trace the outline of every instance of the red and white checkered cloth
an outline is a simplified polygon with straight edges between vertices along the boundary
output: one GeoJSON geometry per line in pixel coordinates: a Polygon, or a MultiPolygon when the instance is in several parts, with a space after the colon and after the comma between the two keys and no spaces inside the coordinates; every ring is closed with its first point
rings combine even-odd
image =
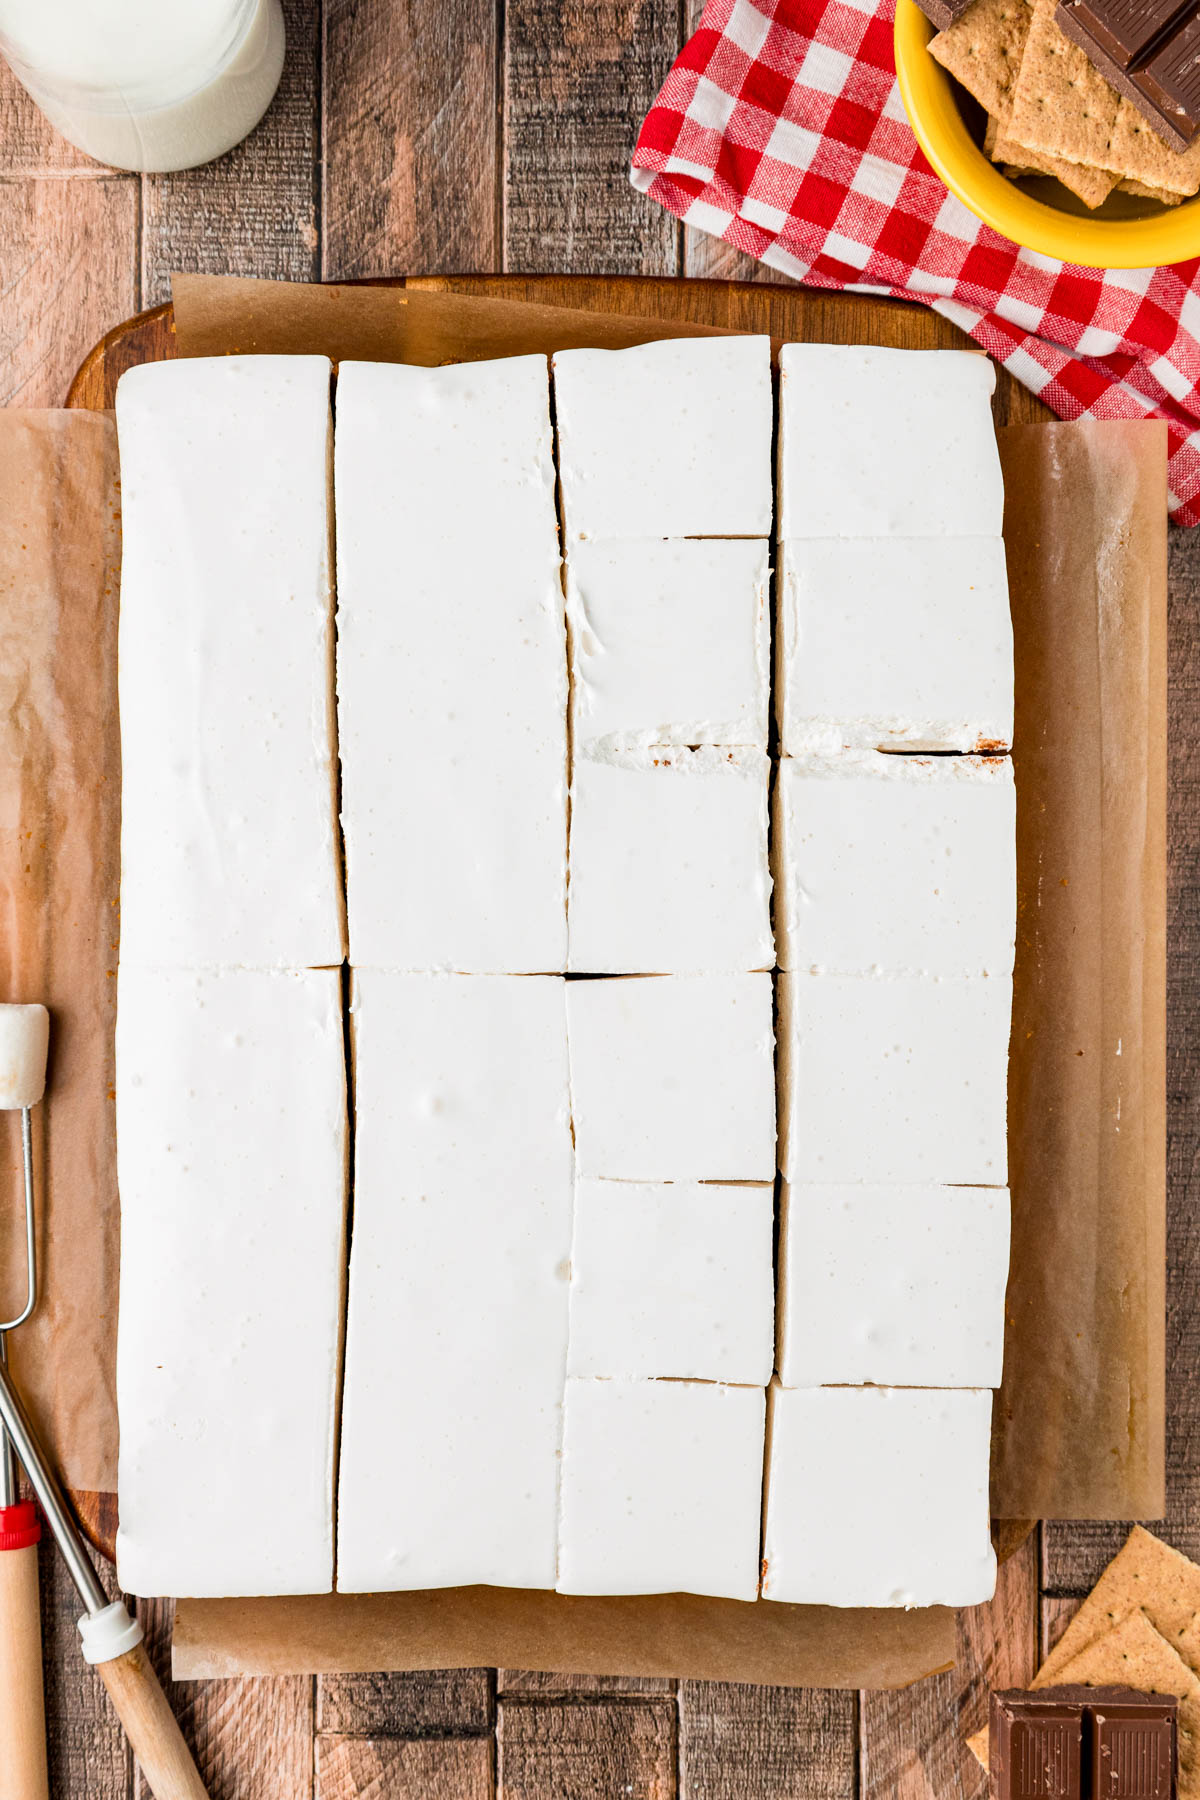
{"type": "Polygon", "coordinates": [[[698,29],[679,56],[643,126],[633,159],[633,183],[682,219],[808,285],[920,299],[962,328],[1062,417],[1160,418],[1168,423],[1170,507],[1177,523],[1200,523],[1200,259],[1162,268],[1102,271],[1066,264],[1018,247],[975,218],[945,187],[924,159],[905,116],[894,72],[892,0],[708,0],[698,29]]]}

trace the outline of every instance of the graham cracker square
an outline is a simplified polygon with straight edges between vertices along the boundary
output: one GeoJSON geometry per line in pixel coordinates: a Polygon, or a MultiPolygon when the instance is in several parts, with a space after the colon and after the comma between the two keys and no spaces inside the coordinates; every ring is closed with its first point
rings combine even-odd
{"type": "Polygon", "coordinates": [[[1005,118],[1033,16],[1028,0],[977,0],[956,23],[930,40],[929,52],[992,115],[1005,118]]]}
{"type": "Polygon", "coordinates": [[[1093,66],[1084,51],[1065,37],[1054,20],[1055,0],[1035,0],[1031,25],[1012,98],[1008,134],[1015,143],[1032,150],[1098,169],[1113,168],[1126,174],[1122,164],[1111,159],[1111,147],[1120,98],[1093,66]]]}

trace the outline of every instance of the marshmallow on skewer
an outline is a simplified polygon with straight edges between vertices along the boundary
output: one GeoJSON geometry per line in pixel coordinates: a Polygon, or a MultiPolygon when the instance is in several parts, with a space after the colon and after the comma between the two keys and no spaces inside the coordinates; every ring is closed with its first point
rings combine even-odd
{"type": "Polygon", "coordinates": [[[0,1111],[14,1111],[32,1107],[42,1099],[45,1090],[49,1026],[49,1015],[43,1004],[0,1004],[0,1111]]]}

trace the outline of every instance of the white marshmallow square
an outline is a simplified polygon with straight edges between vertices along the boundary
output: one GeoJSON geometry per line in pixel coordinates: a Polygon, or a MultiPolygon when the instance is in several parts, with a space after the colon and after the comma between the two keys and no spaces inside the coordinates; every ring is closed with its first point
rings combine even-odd
{"type": "Polygon", "coordinates": [[[530,356],[429,369],[397,364],[342,363],[338,373],[336,443],[339,725],[351,961],[359,968],[517,974],[562,971],[566,953],[567,670],[546,359],[530,356]]]}
{"type": "Polygon", "coordinates": [[[583,1176],[638,1181],[773,1181],[775,1169],[775,1106],[771,975],[752,974],[691,977],[651,977],[567,982],[572,1108],[578,1169],[583,1176]]]}
{"type": "Polygon", "coordinates": [[[1007,1189],[904,1185],[785,1185],[781,1205],[778,1325],[780,1381],[787,1387],[871,1384],[937,1388],[996,1388],[1002,1379],[1004,1304],[1009,1258],[1010,1203],[1007,1189]]]}
{"type": "Polygon", "coordinates": [[[337,965],[344,952],[333,705],[333,612],[329,560],[330,362],[320,356],[236,356],[155,362],[128,370],[119,383],[116,405],[121,461],[123,538],[118,673],[122,749],[121,958],[125,966],[274,968],[337,965]]]}
{"type": "Polygon", "coordinates": [[[944,979],[790,974],[779,979],[781,1168],[791,1183],[899,1182],[1003,1187],[1007,1181],[1007,1073],[1013,983],[1007,978],[944,979]]]}
{"type": "Polygon", "coordinates": [[[553,356],[560,476],[567,538],[760,537],[770,534],[772,513],[771,447],[773,412],[769,338],[761,335],[669,338],[622,350],[573,349],[553,356]]]}
{"type": "Polygon", "coordinates": [[[121,1276],[116,1381],[120,1417],[118,1569],[121,1588],[140,1595],[218,1597],[329,1592],[333,1581],[333,1465],[340,1352],[346,1194],[347,1120],[339,972],[149,971],[121,963],[116,1033],[117,1168],[121,1203],[121,1276]]]}
{"type": "Polygon", "coordinates": [[[568,558],[567,610],[571,633],[574,741],[577,748],[592,744],[615,750],[657,745],[767,745],[769,666],[769,545],[765,539],[700,540],[696,539],[574,542],[568,558]]]}
{"type": "Polygon", "coordinates": [[[989,1475],[992,1395],[989,1391],[851,1387],[787,1390],[774,1383],[769,1392],[768,1460],[763,1597],[788,1603],[870,1607],[972,1606],[992,1598],[996,1567],[989,1526],[989,1475]]]}
{"type": "Polygon", "coordinates": [[[666,1381],[632,1382],[570,1380],[566,1386],[558,1587],[561,1593],[618,1595],[683,1592],[753,1601],[758,1593],[765,1396],[762,1388],[666,1381]]]}
{"type": "Polygon", "coordinates": [[[770,914],[771,881],[768,858],[768,762],[761,750],[707,747],[630,752],[576,752],[572,785],[567,969],[577,973],[697,973],[770,969],[775,963],[775,947],[770,914]]]}
{"type": "Polygon", "coordinates": [[[776,920],[781,968],[849,974],[1011,975],[1014,964],[1016,910],[1015,792],[1010,758],[896,756],[869,750],[785,760],[779,765],[775,798],[776,920]]]}
{"type": "Polygon", "coordinates": [[[562,978],[415,976],[355,971],[352,1015],[356,1100],[355,1189],[339,1481],[338,1587],[359,1592],[483,1584],[554,1587],[561,1407],[566,1361],[573,1180],[564,999],[562,978]]]}
{"type": "Polygon", "coordinates": [[[789,344],[781,350],[779,465],[781,538],[859,538],[999,535],[1002,526],[1003,485],[990,403],[996,372],[987,356],[958,350],[917,351],[857,346],[789,344]]]}
{"type": "Polygon", "coordinates": [[[781,632],[777,700],[783,752],[787,757],[851,747],[964,752],[1005,750],[1012,745],[1014,704],[1013,645],[1004,544],[1000,537],[787,539],[781,547],[780,606],[781,632]]]}
{"type": "Polygon", "coordinates": [[[766,1185],[727,1186],[694,1182],[648,1185],[583,1179],[577,1183],[572,1258],[568,1374],[580,1377],[675,1378],[766,1386],[774,1365],[773,1188],[766,1185]]]}

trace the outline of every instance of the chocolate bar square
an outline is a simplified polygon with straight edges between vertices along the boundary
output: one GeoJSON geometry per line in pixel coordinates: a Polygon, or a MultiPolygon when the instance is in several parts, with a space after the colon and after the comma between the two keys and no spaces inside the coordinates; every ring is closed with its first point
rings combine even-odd
{"type": "Polygon", "coordinates": [[[1157,1696],[1144,1697],[1149,1704],[1120,1702],[1099,1705],[1091,1710],[1089,1744],[1093,1794],[1106,1800],[1171,1800],[1176,1783],[1176,1735],[1171,1714],[1162,1707],[1157,1696]]]}
{"type": "Polygon", "coordinates": [[[922,11],[939,30],[946,30],[965,14],[973,0],[916,0],[922,11]]]}
{"type": "Polygon", "coordinates": [[[1173,1696],[1145,1693],[1129,1688],[1074,1685],[1032,1690],[1004,1690],[992,1693],[990,1720],[990,1773],[992,1800],[1173,1800],[1177,1786],[1177,1701],[1173,1696]]]}
{"type": "Polygon", "coordinates": [[[1000,1800],[1077,1800],[1082,1793],[1082,1709],[1030,1694],[993,1695],[990,1740],[990,1770],[993,1794],[1000,1800]]]}
{"type": "Polygon", "coordinates": [[[1065,0],[1055,16],[1063,30],[1087,50],[1082,33],[1120,70],[1127,71],[1139,66],[1186,15],[1194,11],[1196,0],[1065,0]]]}

